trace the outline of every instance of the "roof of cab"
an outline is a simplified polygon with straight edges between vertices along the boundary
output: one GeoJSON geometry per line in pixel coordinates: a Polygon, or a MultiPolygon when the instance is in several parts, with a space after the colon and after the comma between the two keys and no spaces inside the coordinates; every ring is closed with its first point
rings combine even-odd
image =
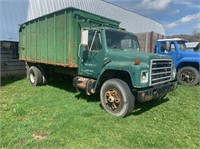
{"type": "Polygon", "coordinates": [[[167,38],[169,39],[165,38],[167,39],[159,39],[156,41],[187,41],[185,39],[181,38],[167,38]]]}

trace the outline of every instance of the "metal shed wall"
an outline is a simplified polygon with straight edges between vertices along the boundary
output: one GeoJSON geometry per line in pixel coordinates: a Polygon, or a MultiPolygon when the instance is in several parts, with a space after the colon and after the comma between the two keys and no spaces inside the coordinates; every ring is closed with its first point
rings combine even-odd
{"type": "Polygon", "coordinates": [[[120,27],[124,28],[131,32],[135,33],[148,32],[153,31],[160,34],[165,35],[164,31],[163,26],[159,23],[153,20],[122,8],[104,1],[100,0],[0,0],[0,38],[1,41],[18,41],[18,24],[20,24],[38,17],[67,7],[74,7],[100,15],[120,21],[121,21],[120,27]]]}

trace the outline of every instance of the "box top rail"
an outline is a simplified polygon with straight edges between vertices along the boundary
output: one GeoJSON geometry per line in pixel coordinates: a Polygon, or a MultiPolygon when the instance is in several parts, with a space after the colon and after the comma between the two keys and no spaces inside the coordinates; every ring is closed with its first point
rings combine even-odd
{"type": "Polygon", "coordinates": [[[119,27],[120,22],[119,21],[104,17],[105,16],[102,16],[89,12],[76,8],[72,7],[69,7],[56,11],[53,12],[36,18],[25,22],[21,24],[18,24],[21,26],[30,22],[32,22],[39,19],[44,17],[48,17],[50,15],[64,11],[72,11],[75,18],[76,17],[80,17],[86,19],[88,20],[86,21],[89,21],[101,24],[107,26],[115,27],[119,27]]]}

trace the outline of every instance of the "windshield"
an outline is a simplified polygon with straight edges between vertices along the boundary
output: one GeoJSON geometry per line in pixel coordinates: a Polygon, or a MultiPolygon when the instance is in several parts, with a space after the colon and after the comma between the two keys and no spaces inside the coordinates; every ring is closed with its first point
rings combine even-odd
{"type": "Polygon", "coordinates": [[[180,50],[186,50],[186,44],[185,43],[187,42],[183,41],[177,41],[177,44],[180,50]]]}
{"type": "Polygon", "coordinates": [[[123,50],[125,49],[138,50],[139,52],[139,46],[138,42],[137,37],[131,34],[126,33],[117,31],[107,30],[106,31],[106,39],[108,48],[113,49],[119,49],[123,50]]]}

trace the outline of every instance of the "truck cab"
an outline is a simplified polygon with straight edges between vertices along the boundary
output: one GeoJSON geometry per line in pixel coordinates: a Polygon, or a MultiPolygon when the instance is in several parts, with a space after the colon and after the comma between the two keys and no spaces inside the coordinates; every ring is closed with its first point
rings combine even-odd
{"type": "Polygon", "coordinates": [[[159,54],[172,56],[171,57],[173,58],[173,63],[175,64],[177,71],[177,79],[180,84],[189,85],[195,85],[199,83],[200,77],[199,79],[200,53],[198,52],[194,52],[186,49],[186,40],[179,38],[173,38],[171,39],[161,39],[157,40],[157,42],[155,52],[159,54]]]}
{"type": "Polygon", "coordinates": [[[85,90],[90,94],[100,92],[100,97],[102,105],[106,111],[114,115],[119,116],[127,115],[133,108],[135,98],[136,99],[141,102],[147,101],[158,98],[163,98],[169,92],[176,89],[177,85],[176,80],[175,82],[176,71],[175,67],[170,56],[148,53],[141,52],[138,40],[134,34],[119,28],[101,27],[94,28],[82,28],[81,34],[81,43],[78,52],[78,76],[74,78],[74,87],[85,90]],[[122,102],[124,104],[121,108],[122,102]]]}

